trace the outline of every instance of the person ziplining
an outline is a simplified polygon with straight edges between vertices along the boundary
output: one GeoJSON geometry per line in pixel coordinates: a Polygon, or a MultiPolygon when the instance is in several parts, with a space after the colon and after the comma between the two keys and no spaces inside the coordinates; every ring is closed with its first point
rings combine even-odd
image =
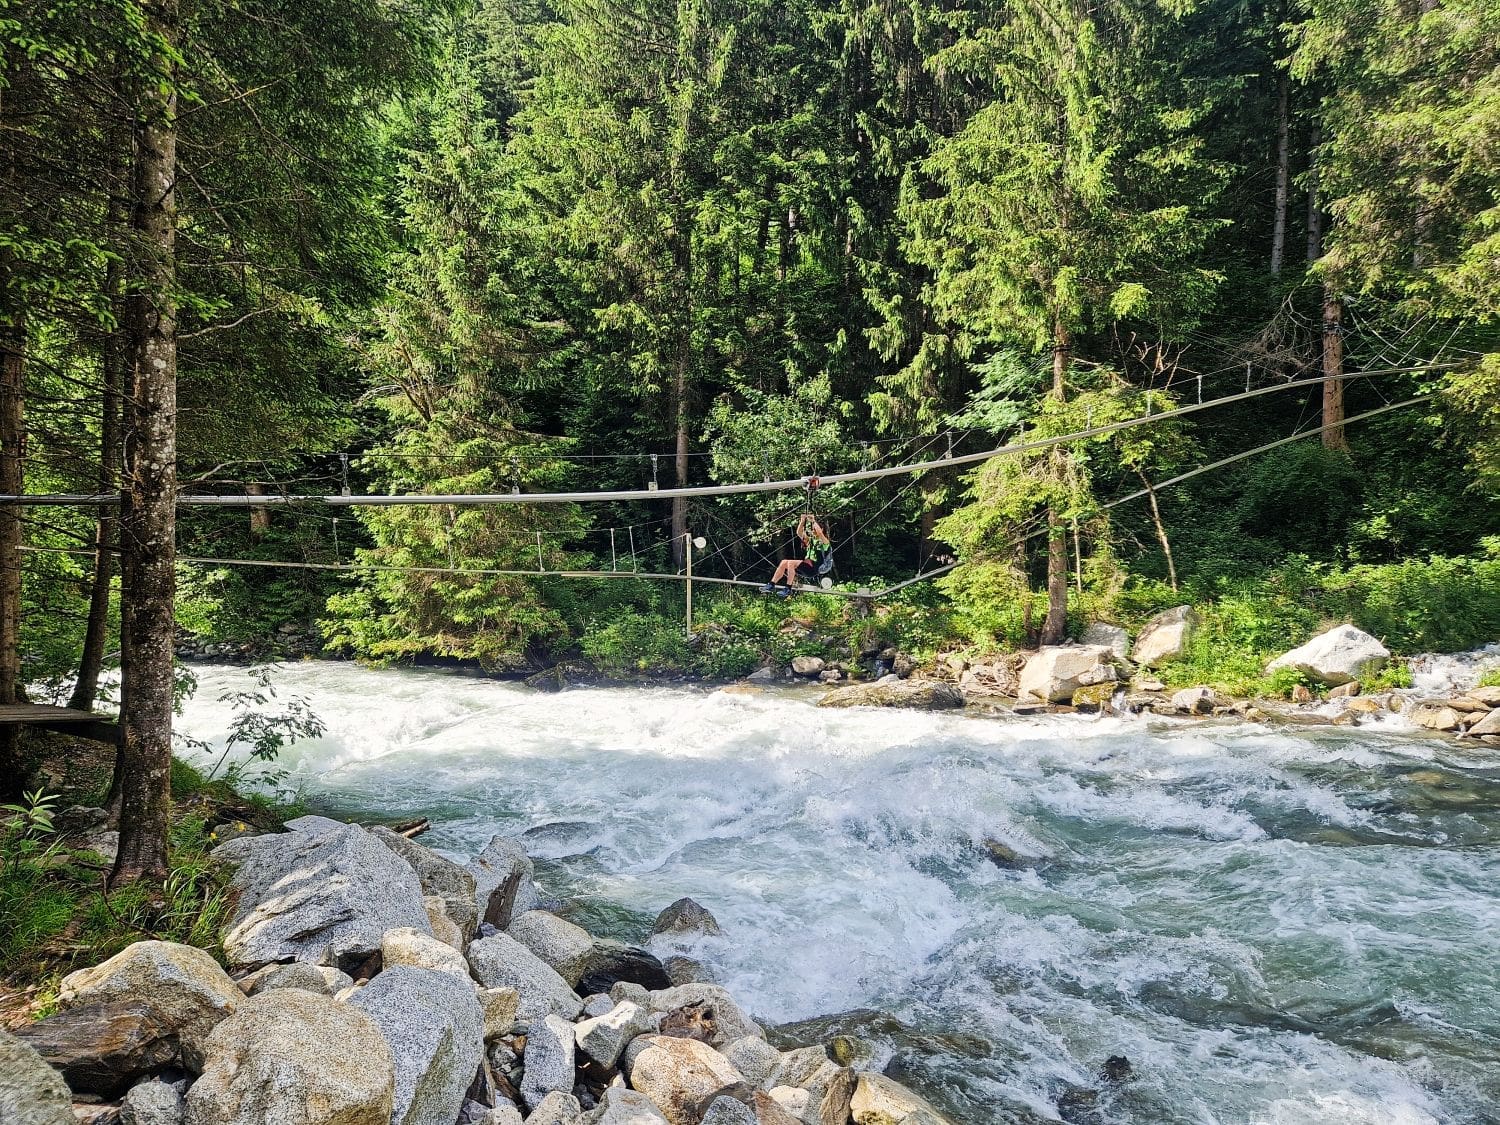
{"type": "Polygon", "coordinates": [[[811,511],[802,514],[797,524],[795,533],[802,550],[801,557],[790,557],[782,560],[777,566],[770,581],[761,587],[761,591],[766,594],[777,593],[783,598],[788,597],[797,583],[797,576],[804,570],[814,574],[826,573],[826,563],[831,562],[831,541],[811,511]]]}

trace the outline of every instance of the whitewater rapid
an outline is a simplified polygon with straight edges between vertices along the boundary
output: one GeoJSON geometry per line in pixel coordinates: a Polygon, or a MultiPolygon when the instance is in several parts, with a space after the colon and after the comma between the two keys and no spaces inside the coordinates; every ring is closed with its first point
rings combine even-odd
{"type": "MultiPolygon", "coordinates": [[[[1244,724],[1055,716],[1001,719],[908,712],[816,709],[814,692],[612,687],[543,695],[520,686],[448,673],[307,662],[277,670],[277,695],[303,697],[329,728],[324,737],[289,748],[277,764],[317,809],[368,820],[433,819],[424,843],[462,859],[497,833],[524,834],[543,888],[591,931],[642,942],[661,906],[688,894],[713,910],[725,933],[689,947],[755,1015],[812,1038],[847,1032],[872,1044],[874,1060],[970,1125],[1058,1120],[1057,1099],[1071,1086],[1098,1088],[1097,1122],[1310,1125],[1481,1125],[1500,1116],[1500,757],[1437,738],[1384,730],[1319,729],[1293,733],[1244,724]],[[986,857],[986,838],[1045,861],[1027,870],[1002,870],[986,857]],[[1108,1055],[1128,1056],[1136,1077],[1115,1087],[1096,1077],[1108,1055]]],[[[210,749],[184,752],[210,762],[224,742],[233,713],[218,697],[249,686],[244,669],[202,665],[179,728],[210,749]]]]}

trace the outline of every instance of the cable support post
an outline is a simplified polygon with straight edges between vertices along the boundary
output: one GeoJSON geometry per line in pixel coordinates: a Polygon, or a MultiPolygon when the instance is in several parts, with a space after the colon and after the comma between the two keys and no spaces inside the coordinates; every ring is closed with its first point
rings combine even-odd
{"type": "Polygon", "coordinates": [[[653,453],[650,455],[651,461],[652,478],[648,489],[653,492],[659,490],[658,475],[658,454],[653,453]]]}

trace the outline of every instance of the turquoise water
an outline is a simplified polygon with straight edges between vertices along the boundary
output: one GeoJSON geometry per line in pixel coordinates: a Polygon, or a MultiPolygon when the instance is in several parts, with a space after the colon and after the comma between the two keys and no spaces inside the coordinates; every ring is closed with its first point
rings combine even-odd
{"type": "MultiPolygon", "coordinates": [[[[370,670],[316,661],[282,668],[277,691],[304,696],[329,727],[327,737],[291,749],[280,762],[321,809],[374,819],[433,818],[426,843],[459,857],[480,849],[493,833],[525,834],[544,888],[589,928],[640,942],[662,905],[689,894],[717,914],[725,934],[689,947],[762,1020],[803,1038],[842,1032],[859,1037],[880,1064],[967,1123],[1058,1121],[1060,1103],[1075,1120],[1130,1123],[1486,1123],[1500,1120],[1500,756],[1389,728],[1284,732],[1248,725],[1049,716],[1018,719],[815,709],[812,693],[664,688],[579,690],[556,695],[440,672],[370,670]],[[986,838],[1041,860],[1015,871],[988,860],[986,838]],[[1131,1060],[1131,1079],[1107,1083],[1098,1071],[1115,1054],[1131,1060]]],[[[230,714],[217,696],[246,684],[243,670],[205,666],[181,725],[190,736],[221,744],[230,714]]]]}

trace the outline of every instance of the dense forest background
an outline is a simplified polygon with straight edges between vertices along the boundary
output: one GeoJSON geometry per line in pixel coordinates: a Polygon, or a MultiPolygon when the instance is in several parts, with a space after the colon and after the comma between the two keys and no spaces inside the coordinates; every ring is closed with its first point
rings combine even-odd
{"type": "MultiPolygon", "coordinates": [[[[1500,4],[1493,0],[905,0],[624,0],[332,3],[0,1],[1,491],[114,493],[130,475],[145,412],[132,364],[171,336],[179,486],[188,492],[504,492],[755,481],[943,458],[1277,384],[1282,392],[1017,458],[799,494],[614,505],[180,511],[177,549],[187,558],[369,564],[349,572],[176,563],[178,628],[213,640],[255,641],[303,629],[364,658],[454,657],[512,668],[575,652],[626,665],[681,630],[678,584],[461,575],[464,568],[680,569],[684,530],[708,538],[697,572],[765,579],[809,501],[833,534],[840,582],[873,587],[962,559],[938,584],[912,586],[887,607],[914,645],[1055,641],[1086,616],[1127,617],[1184,601],[1273,604],[1300,629],[1324,612],[1372,615],[1406,649],[1493,641],[1500,627],[1500,4]],[[1160,489],[1176,475],[1305,430],[1314,435],[1160,489]],[[1340,421],[1420,395],[1422,402],[1344,426],[1340,421]]],[[[23,680],[72,682],[85,705],[115,650],[119,511],[105,507],[32,507],[0,517],[0,550],[24,543],[23,680]]],[[[721,594],[706,616],[783,612],[721,594]]],[[[733,673],[759,656],[743,643],[707,670],[733,673]]]]}

